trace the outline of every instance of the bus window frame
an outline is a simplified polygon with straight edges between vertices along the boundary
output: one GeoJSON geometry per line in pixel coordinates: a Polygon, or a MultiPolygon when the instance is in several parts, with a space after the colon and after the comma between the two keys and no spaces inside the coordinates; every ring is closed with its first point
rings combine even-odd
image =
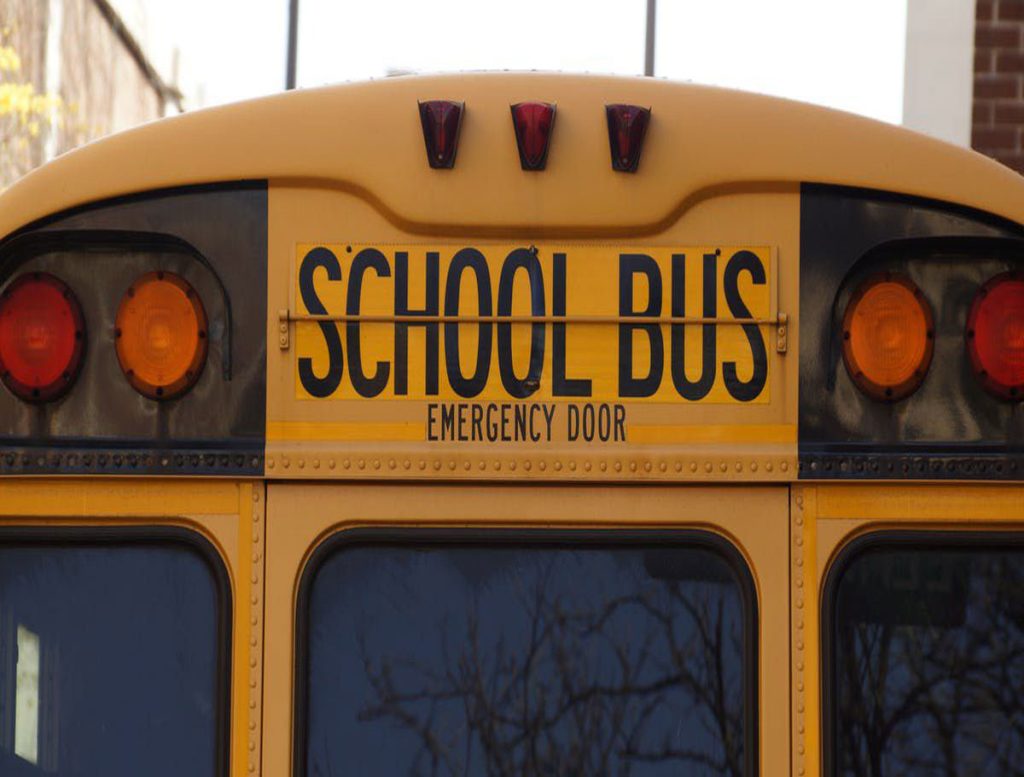
{"type": "Polygon", "coordinates": [[[302,564],[295,601],[293,654],[294,675],[292,699],[293,718],[292,739],[292,777],[307,777],[308,733],[308,708],[310,697],[309,643],[311,596],[315,577],[325,561],[351,547],[386,546],[415,550],[427,546],[434,548],[487,548],[500,547],[523,549],[622,548],[663,544],[667,547],[703,549],[723,560],[735,576],[742,603],[743,640],[744,726],[751,738],[744,742],[744,771],[750,777],[760,774],[760,673],[760,612],[757,586],[753,571],[739,548],[725,536],[708,529],[689,528],[669,529],[597,529],[480,527],[358,526],[336,530],[319,541],[302,564]]]}
{"type": "Polygon", "coordinates": [[[156,547],[179,546],[193,552],[209,569],[214,582],[217,611],[216,655],[215,664],[216,675],[213,695],[215,724],[215,775],[230,777],[232,711],[231,684],[232,660],[233,616],[232,590],[227,564],[211,540],[194,529],[162,523],[144,525],[69,525],[47,526],[36,524],[0,524],[0,547],[32,546],[81,548],[86,547],[103,547],[126,548],[144,546],[156,547]]]}
{"type": "Polygon", "coordinates": [[[1019,550],[1024,549],[1024,531],[1012,531],[1002,527],[990,530],[976,528],[967,528],[960,525],[940,528],[924,527],[919,529],[881,528],[858,534],[839,545],[828,564],[822,587],[820,630],[821,672],[821,777],[834,777],[837,768],[836,750],[838,718],[832,702],[837,686],[836,642],[834,638],[834,629],[839,589],[842,578],[853,562],[864,553],[876,548],[908,550],[933,550],[945,547],[965,551],[1013,547],[1019,550]]]}

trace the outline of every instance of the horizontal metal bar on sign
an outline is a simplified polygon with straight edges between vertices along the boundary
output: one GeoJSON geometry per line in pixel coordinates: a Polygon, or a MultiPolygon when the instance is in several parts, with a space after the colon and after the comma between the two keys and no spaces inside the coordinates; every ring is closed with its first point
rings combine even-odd
{"type": "Polygon", "coordinates": [[[411,324],[434,323],[457,323],[461,324],[490,323],[530,324],[535,323],[596,324],[698,324],[761,325],[777,325],[785,322],[785,317],[752,318],[647,316],[543,316],[521,315],[506,316],[490,315],[459,315],[455,316],[437,315],[382,315],[368,314],[336,315],[292,314],[288,313],[281,316],[280,320],[288,322],[383,323],[402,323],[411,324]]]}
{"type": "Polygon", "coordinates": [[[505,324],[565,324],[610,325],[619,324],[642,325],[700,325],[705,324],[738,325],[767,325],[776,327],[777,338],[776,351],[784,354],[788,347],[787,329],[788,315],[784,313],[762,318],[752,317],[741,318],[666,316],[555,316],[511,315],[507,316],[489,315],[411,315],[379,314],[293,314],[290,310],[282,309],[279,313],[279,347],[286,351],[290,346],[290,327],[291,323],[312,322],[386,324],[482,324],[486,323],[505,324]]]}

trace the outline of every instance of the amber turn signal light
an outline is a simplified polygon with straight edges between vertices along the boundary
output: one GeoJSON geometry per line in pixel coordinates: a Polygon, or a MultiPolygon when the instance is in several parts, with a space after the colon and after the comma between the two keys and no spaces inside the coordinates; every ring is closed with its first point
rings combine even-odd
{"type": "Polygon", "coordinates": [[[987,390],[1000,398],[1015,401],[1024,400],[1024,274],[1005,273],[991,279],[981,287],[973,302],[968,318],[967,331],[967,347],[973,370],[987,390]]]}
{"type": "Polygon", "coordinates": [[[121,302],[116,319],[116,348],[121,367],[130,384],[143,395],[153,399],[170,399],[181,395],[190,389],[199,378],[207,357],[207,320],[205,311],[197,292],[182,278],[169,272],[151,272],[142,276],[128,289],[121,302]]]}
{"type": "Polygon", "coordinates": [[[851,379],[866,394],[876,400],[894,401],[907,397],[916,390],[924,379],[932,358],[934,342],[933,318],[930,307],[919,288],[907,277],[892,273],[885,273],[866,280],[853,294],[847,306],[842,325],[844,362],[851,379]]]}
{"type": "Polygon", "coordinates": [[[9,390],[24,401],[45,402],[58,398],[70,388],[81,367],[85,344],[85,325],[81,308],[70,288],[56,277],[45,273],[34,272],[23,275],[11,283],[0,297],[0,376],[9,390]]]}

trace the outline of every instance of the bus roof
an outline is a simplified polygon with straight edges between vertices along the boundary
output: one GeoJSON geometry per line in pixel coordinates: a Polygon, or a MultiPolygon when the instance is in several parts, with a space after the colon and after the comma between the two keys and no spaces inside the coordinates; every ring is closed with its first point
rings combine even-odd
{"type": "Polygon", "coordinates": [[[452,75],[404,77],[299,91],[176,116],[103,139],[63,156],[22,179],[0,196],[0,237],[60,211],[117,196],[173,187],[241,180],[268,180],[272,186],[334,188],[363,197],[399,229],[418,234],[633,236],[657,233],[694,203],[720,192],[788,188],[805,181],[878,189],[954,203],[1024,223],[1024,178],[981,155],[894,126],[810,105],[746,93],[652,79],[528,73],[475,73],[452,75]],[[603,105],[615,101],[652,107],[652,117],[639,170],[634,176],[611,170],[603,105]],[[527,99],[557,103],[557,117],[546,171],[524,173],[519,163],[508,105],[527,99]],[[466,108],[454,170],[432,170],[426,163],[417,100],[464,100],[466,108]]]}

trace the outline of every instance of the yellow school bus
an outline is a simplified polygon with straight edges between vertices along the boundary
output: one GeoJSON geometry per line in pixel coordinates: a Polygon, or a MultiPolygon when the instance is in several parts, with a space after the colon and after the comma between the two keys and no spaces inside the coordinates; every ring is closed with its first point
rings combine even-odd
{"type": "Polygon", "coordinates": [[[782,100],[648,79],[505,73],[402,78],[292,93],[163,120],[101,141],[49,163],[0,195],[0,774],[9,775],[743,775],[992,775],[1024,770],[1024,227],[1024,180],[984,157],[884,124],[782,100]]]}

